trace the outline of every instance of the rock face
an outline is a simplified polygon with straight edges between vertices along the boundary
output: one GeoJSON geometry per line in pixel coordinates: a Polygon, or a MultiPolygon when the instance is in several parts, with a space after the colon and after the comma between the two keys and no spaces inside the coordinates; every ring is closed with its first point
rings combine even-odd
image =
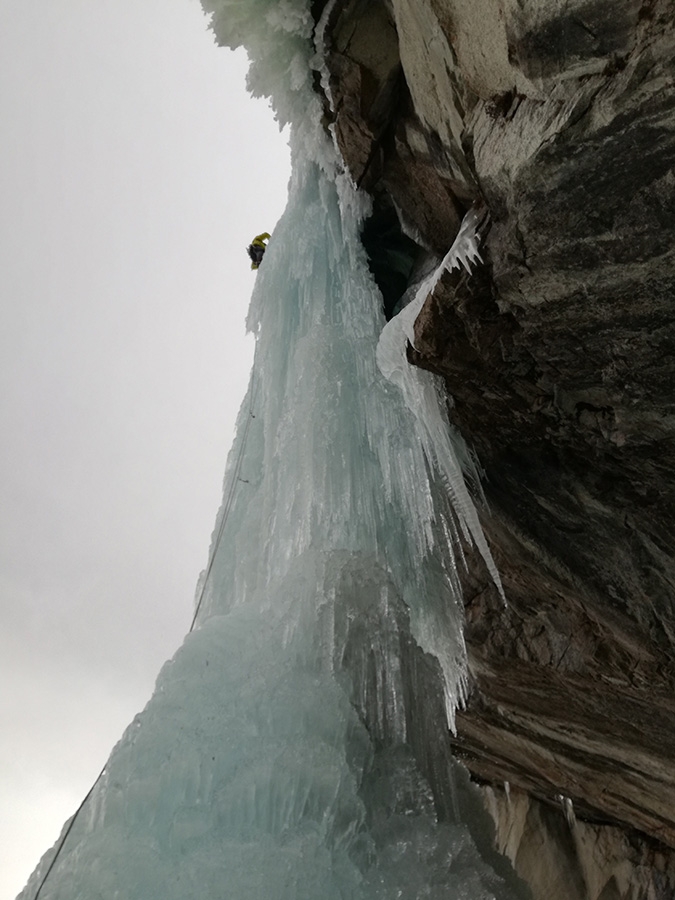
{"type": "MultiPolygon", "coordinates": [[[[465,581],[472,694],[459,718],[455,749],[479,782],[488,785],[500,843],[531,882],[536,897],[606,899],[675,896],[675,478],[675,12],[665,0],[564,0],[349,0],[325,8],[333,106],[325,108],[353,179],[374,196],[375,223],[395,221],[427,258],[447,251],[467,206],[481,200],[491,213],[483,267],[471,277],[445,276],[419,317],[413,361],[445,377],[455,422],[483,465],[488,506],[482,520],[504,583],[508,605],[503,607],[478,559],[471,559],[465,581]],[[556,857],[575,872],[555,889],[535,873],[537,861],[556,857]],[[503,782],[519,800],[503,801],[503,782]],[[572,828],[561,810],[576,814],[572,828]]],[[[406,278],[414,278],[416,261],[410,251],[406,278]]]]}

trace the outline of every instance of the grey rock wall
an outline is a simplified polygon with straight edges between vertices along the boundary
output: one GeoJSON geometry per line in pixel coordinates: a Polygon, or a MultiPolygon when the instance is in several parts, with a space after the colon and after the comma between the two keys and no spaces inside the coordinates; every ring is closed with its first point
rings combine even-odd
{"type": "MultiPolygon", "coordinates": [[[[675,843],[675,266],[675,11],[672,3],[559,0],[353,0],[335,5],[328,28],[334,109],[326,111],[353,179],[372,193],[377,208],[394,208],[402,227],[430,256],[445,253],[469,204],[483,201],[491,214],[483,268],[470,278],[446,275],[422,312],[410,361],[444,375],[455,421],[483,465],[488,506],[482,519],[504,582],[509,605],[502,606],[478,559],[471,558],[465,584],[472,694],[459,718],[456,750],[479,781],[497,786],[507,781],[528,806],[529,833],[539,830],[550,857],[569,858],[569,833],[558,797],[569,797],[577,817],[573,844],[581,861],[561,894],[530,873],[536,896],[602,899],[675,896],[671,859],[675,843]]],[[[502,837],[514,829],[521,807],[492,803],[502,837]]],[[[532,839],[511,857],[524,872],[534,852],[532,839]]]]}

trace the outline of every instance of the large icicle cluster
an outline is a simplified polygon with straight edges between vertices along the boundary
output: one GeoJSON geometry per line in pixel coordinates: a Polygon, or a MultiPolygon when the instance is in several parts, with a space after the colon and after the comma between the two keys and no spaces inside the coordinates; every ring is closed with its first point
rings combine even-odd
{"type": "Polygon", "coordinates": [[[288,207],[272,235],[253,293],[248,322],[257,339],[253,372],[226,470],[224,494],[195,628],[158,677],[155,694],[112,752],[103,775],[62,840],[42,860],[20,900],[82,900],[387,900],[495,900],[517,896],[486,859],[490,837],[462,773],[441,771],[453,799],[442,805],[432,786],[427,740],[432,732],[443,738],[448,724],[439,703],[435,721],[419,716],[415,666],[426,667],[451,716],[462,690],[465,662],[456,574],[450,545],[457,516],[478,542],[457,472],[452,477],[459,512],[453,513],[428,466],[430,458],[446,465],[430,399],[422,435],[400,393],[382,376],[374,357],[384,318],[359,235],[366,202],[341,174],[333,146],[322,130],[310,78],[314,55],[308,3],[285,0],[205,0],[222,44],[244,43],[255,58],[250,81],[258,92],[273,89],[276,110],[292,122],[293,168],[288,207]],[[444,678],[420,648],[439,659],[444,678]]]}

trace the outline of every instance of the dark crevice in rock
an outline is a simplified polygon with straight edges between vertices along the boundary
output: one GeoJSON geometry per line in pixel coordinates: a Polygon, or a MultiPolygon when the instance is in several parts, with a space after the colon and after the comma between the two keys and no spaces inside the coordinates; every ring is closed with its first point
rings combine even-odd
{"type": "Polygon", "coordinates": [[[397,307],[408,286],[413,269],[420,256],[421,248],[409,237],[403,233],[397,214],[393,206],[382,201],[374,204],[373,212],[364,224],[361,238],[367,253],[370,270],[382,294],[385,317],[389,319],[398,311],[397,307]]]}

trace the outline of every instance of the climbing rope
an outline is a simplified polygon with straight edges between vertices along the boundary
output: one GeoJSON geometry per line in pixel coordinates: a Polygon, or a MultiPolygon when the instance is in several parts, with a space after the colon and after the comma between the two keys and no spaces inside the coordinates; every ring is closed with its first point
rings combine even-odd
{"type": "Polygon", "coordinates": [[[218,531],[208,563],[189,633],[194,629],[201,607],[204,596],[224,530],[233,502],[236,485],[240,481],[239,474],[251,422],[255,417],[253,412],[256,384],[252,373],[251,386],[251,396],[248,414],[240,446],[232,476],[218,531]]]}
{"type": "Polygon", "coordinates": [[[71,819],[60,840],[53,857],[40,883],[34,896],[33,900],[38,900],[40,894],[44,885],[52,870],[71,831],[79,814],[89,799],[97,785],[103,776],[106,770],[106,763],[71,819]]]}
{"type": "MultiPolygon", "coordinates": [[[[215,543],[208,563],[199,597],[189,632],[194,629],[215,559],[224,531],[234,498],[235,487],[240,480],[249,483],[238,477],[243,457],[251,422],[255,417],[253,410],[256,386],[252,373],[250,394],[251,396],[247,418],[228,493],[224,507],[215,543]]],[[[79,815],[106,771],[106,763],[71,819],[60,840],[53,857],[36,891],[33,900],[38,900],[41,892],[60,855],[66,841],[79,815]]]]}

